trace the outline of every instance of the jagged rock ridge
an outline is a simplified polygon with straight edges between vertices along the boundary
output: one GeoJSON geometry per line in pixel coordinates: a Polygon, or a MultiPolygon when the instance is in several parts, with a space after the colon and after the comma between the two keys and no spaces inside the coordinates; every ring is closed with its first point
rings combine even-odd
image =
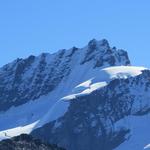
{"type": "Polygon", "coordinates": [[[26,59],[18,59],[11,63],[6,65],[0,69],[0,110],[6,110],[12,106],[17,106],[25,103],[30,100],[34,100],[38,98],[43,95],[45,95],[54,90],[64,78],[65,78],[72,72],[73,68],[79,64],[82,66],[90,62],[92,68],[108,66],[125,65],[130,65],[130,61],[127,54],[124,50],[119,50],[110,47],[107,40],[98,41],[94,39],[89,42],[88,46],[81,49],[74,47],[69,50],[64,49],[54,54],[44,53],[37,57],[31,56],[26,59]]]}

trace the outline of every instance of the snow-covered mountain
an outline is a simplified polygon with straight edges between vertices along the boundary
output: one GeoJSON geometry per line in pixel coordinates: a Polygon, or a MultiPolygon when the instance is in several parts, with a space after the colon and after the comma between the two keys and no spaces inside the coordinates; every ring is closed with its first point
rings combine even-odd
{"type": "Polygon", "coordinates": [[[83,48],[78,48],[74,47],[68,50],[61,50],[53,54],[42,53],[39,57],[31,56],[26,59],[18,59],[13,62],[6,65],[0,69],[0,138],[3,139],[12,137],[24,133],[31,134],[36,137],[53,144],[56,144],[69,150],[97,150],[101,149],[106,150],[110,150],[114,149],[119,150],[139,150],[149,148],[150,137],[148,132],[150,128],[148,125],[150,122],[149,110],[150,112],[150,70],[143,67],[139,67],[131,66],[127,52],[123,50],[110,47],[108,41],[104,39],[100,41],[93,39],[83,48]]]}

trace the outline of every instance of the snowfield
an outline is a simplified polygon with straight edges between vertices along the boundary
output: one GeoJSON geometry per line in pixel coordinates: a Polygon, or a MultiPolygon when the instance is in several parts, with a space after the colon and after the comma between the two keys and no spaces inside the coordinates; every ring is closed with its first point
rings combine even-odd
{"type": "Polygon", "coordinates": [[[150,130],[150,114],[146,114],[148,115],[140,116],[130,116],[123,119],[116,123],[116,129],[123,127],[122,126],[127,128],[131,130],[131,133],[128,135],[127,140],[114,150],[142,150],[144,149],[149,150],[150,148],[150,130]]]}
{"type": "MultiPolygon", "coordinates": [[[[70,100],[75,98],[76,96],[80,96],[89,94],[94,91],[105,86],[112,80],[116,78],[126,78],[136,76],[142,73],[142,69],[143,70],[147,68],[141,67],[121,66],[91,69],[88,69],[90,64],[87,63],[86,65],[79,65],[75,67],[69,76],[62,81],[56,89],[45,96],[41,96],[39,99],[32,101],[32,100],[24,104],[17,107],[12,107],[8,110],[4,112],[0,112],[0,140],[11,137],[16,136],[22,133],[30,133],[34,129],[42,126],[50,121],[55,120],[66,112],[68,108],[70,100]]],[[[142,145],[139,146],[142,148],[149,148],[148,134],[149,134],[146,130],[150,122],[145,123],[142,127],[137,125],[139,121],[144,121],[144,117],[135,118],[130,119],[132,128],[134,122],[135,127],[132,131],[136,133],[140,134],[132,140],[126,145],[131,146],[135,139],[135,138],[139,138],[139,140],[143,140],[142,145]],[[140,128],[144,128],[142,132],[137,132],[140,128]],[[133,123],[131,120],[133,119],[133,123]]],[[[119,148],[115,150],[127,150],[127,148],[124,148],[122,144],[121,147],[122,149],[119,148]]],[[[138,146],[136,147],[139,149],[140,150],[138,146]]]]}

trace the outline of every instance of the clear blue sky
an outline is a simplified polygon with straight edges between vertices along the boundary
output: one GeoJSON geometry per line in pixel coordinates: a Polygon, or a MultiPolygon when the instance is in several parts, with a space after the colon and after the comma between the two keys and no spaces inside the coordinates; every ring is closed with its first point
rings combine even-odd
{"type": "Polygon", "coordinates": [[[106,38],[110,41],[111,45],[120,48],[127,50],[134,65],[140,65],[150,67],[150,0],[0,0],[0,55],[1,53],[0,62],[0,67],[4,64],[9,62],[18,57],[26,57],[32,54],[38,55],[42,52],[53,52],[63,48],[69,48],[73,46],[81,47],[85,45],[90,39],[95,38],[99,39],[106,38]]]}

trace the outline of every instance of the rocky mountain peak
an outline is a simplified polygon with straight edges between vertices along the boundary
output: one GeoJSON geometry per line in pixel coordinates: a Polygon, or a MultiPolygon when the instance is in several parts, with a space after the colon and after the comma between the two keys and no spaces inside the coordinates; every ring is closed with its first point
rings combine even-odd
{"type": "Polygon", "coordinates": [[[99,41],[93,38],[88,44],[88,45],[83,48],[78,48],[74,47],[68,50],[64,49],[60,50],[54,54],[44,53],[37,57],[32,55],[25,59],[17,59],[11,63],[6,65],[0,69],[0,110],[4,110],[9,108],[14,105],[17,106],[25,103],[30,100],[34,100],[38,98],[43,95],[47,94],[51,92],[64,80],[74,71],[74,68],[77,68],[77,73],[83,68],[87,67],[86,71],[92,70],[96,68],[102,68],[110,66],[118,66],[123,65],[125,66],[130,65],[130,60],[129,60],[127,52],[123,50],[117,50],[117,48],[111,48],[107,40],[103,39],[99,41]]]}
{"type": "Polygon", "coordinates": [[[95,39],[93,39],[89,41],[88,46],[89,49],[95,49],[101,47],[103,47],[110,48],[109,43],[106,39],[103,39],[99,41],[95,39]]]}
{"type": "Polygon", "coordinates": [[[130,61],[127,52],[123,50],[117,50],[116,47],[111,48],[108,41],[105,39],[103,39],[99,41],[95,39],[92,39],[88,44],[84,58],[81,64],[83,64],[90,61],[94,61],[94,68],[98,67],[107,66],[114,66],[125,65],[130,65],[130,61]]]}

